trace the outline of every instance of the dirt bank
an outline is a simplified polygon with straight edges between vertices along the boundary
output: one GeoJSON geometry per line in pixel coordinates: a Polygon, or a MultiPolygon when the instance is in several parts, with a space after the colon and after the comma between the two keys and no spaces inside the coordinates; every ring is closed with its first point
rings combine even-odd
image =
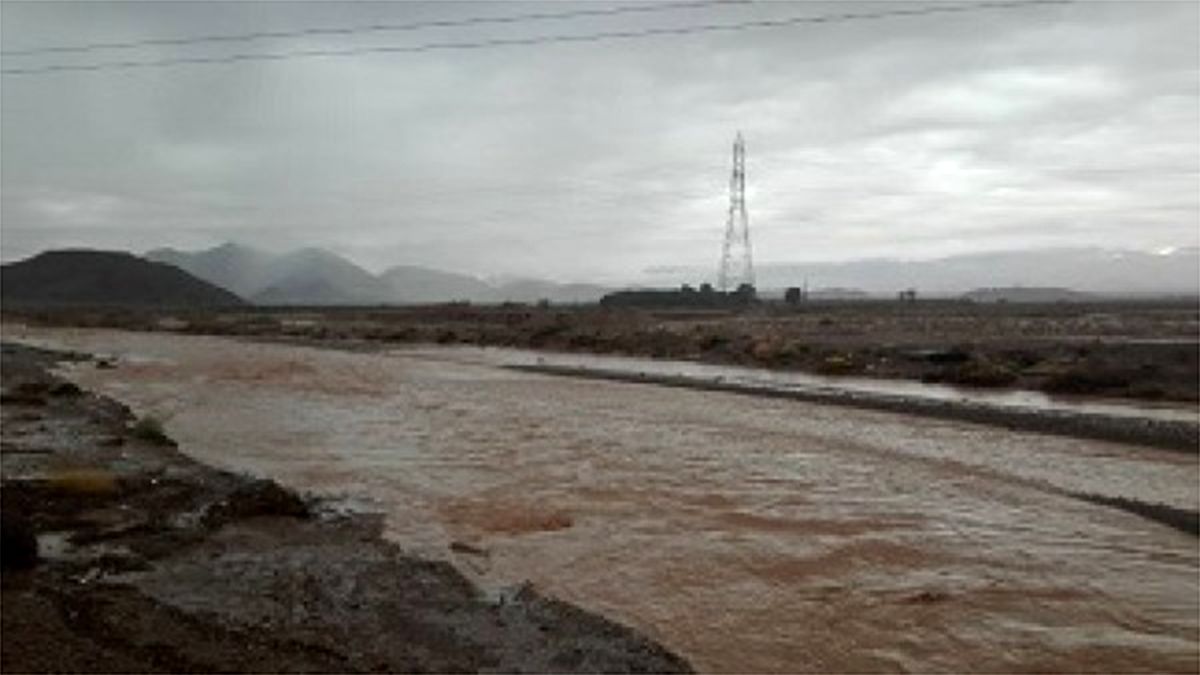
{"type": "Polygon", "coordinates": [[[381,539],[377,518],[339,513],[335,506],[303,498],[272,483],[213,469],[184,456],[153,424],[137,424],[128,410],[118,402],[81,391],[45,370],[65,355],[6,344],[0,356],[4,391],[0,466],[3,521],[2,646],[0,669],[6,672],[157,672],[430,671],[681,672],[690,669],[685,661],[628,629],[524,586],[486,597],[449,564],[417,559],[381,539]]]}
{"type": "Polygon", "coordinates": [[[797,308],[772,303],[741,313],[722,311],[641,311],[586,307],[478,306],[462,305],[362,308],[254,308],[241,311],[144,312],[113,310],[5,311],[5,318],[37,325],[101,327],[327,342],[389,344],[464,344],[675,359],[816,373],[916,380],[971,387],[1036,390],[1049,393],[1190,402],[1200,400],[1200,311],[1193,300],[1061,304],[981,304],[955,301],[814,303],[797,308]]]}

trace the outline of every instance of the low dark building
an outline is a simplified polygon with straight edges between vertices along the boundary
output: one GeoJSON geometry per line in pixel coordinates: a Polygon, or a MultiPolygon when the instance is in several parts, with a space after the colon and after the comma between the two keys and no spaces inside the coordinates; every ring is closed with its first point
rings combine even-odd
{"type": "Polygon", "coordinates": [[[746,307],[756,303],[757,299],[755,288],[748,284],[741,285],[737,290],[730,292],[717,291],[709,283],[703,283],[698,290],[686,284],[677,289],[651,289],[619,291],[605,295],[600,301],[601,305],[607,307],[665,308],[719,309],[730,309],[746,307]]]}
{"type": "Polygon", "coordinates": [[[807,286],[803,287],[788,287],[785,291],[784,299],[787,304],[792,305],[798,305],[807,302],[809,298],[807,286]]]}

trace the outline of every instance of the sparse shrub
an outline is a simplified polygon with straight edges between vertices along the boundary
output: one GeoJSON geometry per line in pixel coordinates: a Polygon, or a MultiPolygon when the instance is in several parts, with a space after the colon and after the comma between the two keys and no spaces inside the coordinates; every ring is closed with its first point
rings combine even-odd
{"type": "Polygon", "coordinates": [[[396,329],[387,334],[386,340],[397,342],[410,342],[416,340],[418,331],[412,327],[403,327],[405,328],[396,329]]]}
{"type": "Polygon", "coordinates": [[[82,395],[82,391],[76,384],[69,382],[61,382],[54,385],[49,391],[50,395],[58,397],[76,397],[82,395]]]}
{"type": "Polygon", "coordinates": [[[19,392],[4,392],[0,397],[0,403],[14,405],[39,406],[43,406],[47,404],[47,400],[43,397],[39,395],[24,394],[19,392]]]}
{"type": "Polygon", "coordinates": [[[818,363],[816,370],[819,374],[828,375],[842,375],[851,373],[856,370],[856,366],[849,356],[836,354],[825,357],[818,363]]]}
{"type": "Polygon", "coordinates": [[[700,350],[705,352],[710,351],[724,347],[729,343],[729,337],[718,334],[707,334],[700,338],[697,345],[700,350]]]}
{"type": "Polygon", "coordinates": [[[9,388],[0,395],[0,403],[9,404],[35,406],[43,406],[47,404],[45,396],[50,386],[45,382],[38,381],[19,382],[15,387],[9,388]]]}
{"type": "Polygon", "coordinates": [[[965,363],[970,360],[971,356],[970,351],[966,348],[960,346],[956,346],[944,351],[939,351],[935,350],[930,352],[925,356],[925,360],[930,363],[943,365],[948,364],[960,364],[965,363]]]}
{"type": "Polygon", "coordinates": [[[27,396],[39,396],[45,394],[50,390],[50,386],[47,382],[39,381],[27,381],[16,384],[15,393],[27,396]]]}
{"type": "Polygon", "coordinates": [[[530,346],[539,346],[543,345],[553,337],[557,336],[565,330],[565,326],[558,323],[550,323],[552,324],[543,325],[536,327],[529,335],[527,341],[530,346]]]}
{"type": "Polygon", "coordinates": [[[223,499],[209,506],[203,517],[203,523],[206,527],[213,528],[241,519],[264,516],[276,516],[306,519],[312,516],[311,509],[298,495],[267,479],[258,479],[243,485],[235,490],[223,499]]]}
{"type": "Polygon", "coordinates": [[[594,332],[576,332],[570,334],[567,341],[568,348],[577,349],[588,349],[596,347],[599,340],[598,335],[594,332]]]}
{"type": "Polygon", "coordinates": [[[945,377],[945,381],[961,385],[977,387],[1000,387],[1007,386],[1016,381],[1017,375],[1008,368],[990,361],[973,361],[964,364],[953,370],[945,377]]]}
{"type": "Polygon", "coordinates": [[[1128,393],[1131,397],[1153,400],[1162,399],[1166,397],[1166,390],[1158,384],[1151,382],[1140,382],[1129,385],[1128,393]]]}
{"type": "Polygon", "coordinates": [[[155,444],[160,445],[174,445],[174,441],[166,434],[163,425],[161,421],[155,417],[151,416],[144,416],[135,423],[130,431],[131,435],[135,438],[155,444]]]}
{"type": "Polygon", "coordinates": [[[1009,350],[1002,355],[1013,362],[1020,369],[1025,370],[1036,366],[1043,361],[1043,357],[1035,352],[1026,350],[1009,350]]]}
{"type": "Polygon", "coordinates": [[[776,356],[776,361],[780,363],[793,363],[800,360],[810,352],[810,347],[805,344],[797,342],[788,342],[778,349],[776,356]]]}
{"type": "Polygon", "coordinates": [[[1088,371],[1080,369],[1074,369],[1053,375],[1047,379],[1043,386],[1046,391],[1067,394],[1086,394],[1099,392],[1108,389],[1124,388],[1128,386],[1129,379],[1113,373],[1088,371]]]}
{"type": "Polygon", "coordinates": [[[761,340],[754,343],[751,348],[751,354],[754,360],[760,363],[769,364],[773,364],[779,360],[781,349],[778,344],[767,340],[761,340]]]}

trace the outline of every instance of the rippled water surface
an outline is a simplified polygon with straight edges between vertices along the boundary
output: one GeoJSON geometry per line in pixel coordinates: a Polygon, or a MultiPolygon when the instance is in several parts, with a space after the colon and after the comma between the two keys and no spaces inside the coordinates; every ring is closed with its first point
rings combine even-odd
{"type": "Polygon", "coordinates": [[[1195,671],[1200,657],[1200,552],[1195,538],[1131,515],[1070,498],[1067,489],[1127,496],[1196,509],[1200,500],[1197,456],[893,414],[654,386],[534,375],[500,368],[513,355],[489,350],[412,349],[376,354],[237,342],[228,339],[95,331],[35,331],[7,328],[6,336],[119,355],[114,371],[75,365],[71,375],[144,411],[161,415],[185,451],[213,464],[272,476],[294,487],[343,496],[387,513],[389,536],[417,553],[450,559],[486,586],[532,580],[539,588],[642,629],[708,671],[1195,671]]]}

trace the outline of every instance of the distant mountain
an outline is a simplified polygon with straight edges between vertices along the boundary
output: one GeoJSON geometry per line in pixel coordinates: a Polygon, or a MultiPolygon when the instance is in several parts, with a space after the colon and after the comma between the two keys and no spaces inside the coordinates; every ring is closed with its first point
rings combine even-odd
{"type": "Polygon", "coordinates": [[[310,277],[302,274],[297,274],[258,292],[252,298],[256,304],[269,305],[339,305],[372,304],[371,300],[356,296],[335,285],[326,279],[310,277]]]}
{"type": "Polygon", "coordinates": [[[199,278],[227,289],[247,298],[259,292],[271,283],[270,266],[273,256],[258,250],[232,243],[227,243],[208,250],[191,253],[168,248],[157,249],[145,253],[145,259],[170,264],[186,271],[199,278]]]}
{"type": "Polygon", "coordinates": [[[859,289],[851,288],[831,287],[833,288],[821,288],[811,289],[808,294],[808,298],[813,301],[824,300],[862,300],[870,298],[869,294],[859,289]]]}
{"type": "Polygon", "coordinates": [[[272,305],[391,304],[426,304],[457,301],[488,303],[509,301],[533,303],[544,299],[556,303],[595,302],[611,289],[585,284],[563,284],[537,279],[514,279],[493,283],[471,276],[411,265],[393,267],[376,277],[344,258],[322,249],[307,248],[280,255],[275,255],[237,244],[228,243],[203,251],[185,252],[167,248],[148,251],[146,258],[174,265],[202,279],[235,292],[255,303],[272,305]]]}
{"type": "Polygon", "coordinates": [[[578,283],[563,284],[539,279],[514,279],[496,285],[492,297],[497,301],[533,303],[543,300],[547,300],[553,303],[584,303],[597,302],[613,289],[595,285],[578,283]]]}
{"type": "Polygon", "coordinates": [[[416,266],[398,266],[389,269],[380,275],[380,279],[389,285],[397,302],[418,304],[425,303],[451,302],[461,300],[480,302],[490,301],[494,295],[495,289],[484,281],[472,276],[448,272],[416,266]]]}
{"type": "Polygon", "coordinates": [[[982,288],[971,291],[963,295],[964,299],[980,302],[1044,303],[1063,302],[1083,302],[1096,299],[1094,295],[1086,293],[1082,293],[1063,288],[1041,287],[1004,287],[1002,288],[982,288]]]}
{"type": "Polygon", "coordinates": [[[174,265],[207,281],[234,291],[258,304],[374,304],[394,301],[393,294],[389,285],[340,256],[321,249],[307,248],[280,255],[275,255],[237,244],[229,243],[204,251],[183,252],[172,249],[157,249],[146,253],[147,258],[174,265]]]}
{"type": "MultiPolygon", "coordinates": [[[[910,261],[891,259],[868,259],[835,263],[774,263],[756,265],[759,289],[801,286],[807,280],[810,285],[853,287],[877,294],[892,295],[901,289],[914,288],[922,295],[957,295],[979,288],[1024,286],[1064,288],[1084,292],[1111,294],[1200,293],[1200,248],[1184,248],[1158,253],[1097,248],[1054,248],[1026,251],[1008,251],[963,255],[924,261],[910,261]]],[[[708,269],[680,267],[659,267],[647,271],[658,285],[697,283],[713,275],[708,269]]]]}
{"type": "Polygon", "coordinates": [[[61,250],[42,253],[25,260],[0,266],[0,301],[6,306],[95,306],[118,307],[208,307],[245,305],[244,300],[229,291],[197,278],[172,265],[149,261],[125,252],[81,250],[61,250]]]}
{"type": "Polygon", "coordinates": [[[345,259],[322,249],[306,248],[274,258],[269,263],[266,276],[269,281],[266,287],[249,297],[258,304],[372,304],[393,302],[395,298],[388,284],[345,259]]]}

